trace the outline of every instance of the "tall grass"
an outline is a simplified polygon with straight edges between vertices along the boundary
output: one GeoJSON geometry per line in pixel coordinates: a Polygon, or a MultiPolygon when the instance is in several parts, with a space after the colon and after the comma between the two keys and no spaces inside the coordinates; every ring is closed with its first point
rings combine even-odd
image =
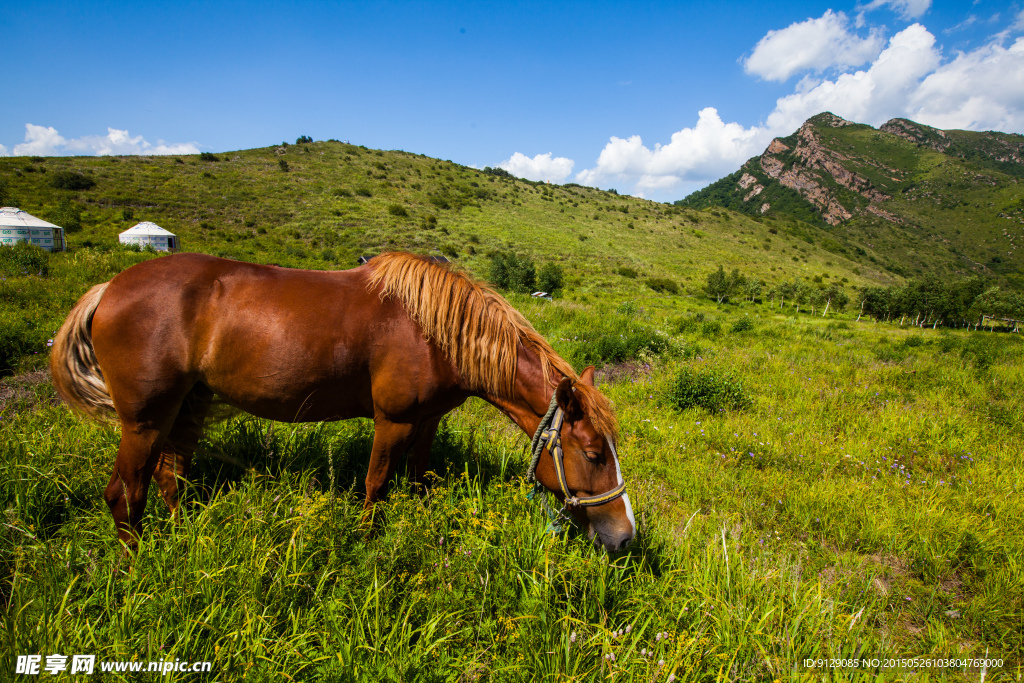
{"type": "MultiPolygon", "coordinates": [[[[732,333],[737,308],[698,305],[687,314],[657,298],[580,304],[511,298],[565,357],[587,363],[593,339],[634,329],[661,343],[638,345],[621,357],[599,357],[603,389],[615,403],[621,423],[620,455],[641,534],[628,553],[610,557],[579,535],[550,536],[543,511],[525,499],[526,437],[482,401],[472,400],[445,419],[431,454],[432,485],[421,498],[400,475],[377,536],[365,540],[360,523],[362,484],[373,434],[369,420],[295,426],[240,416],[212,427],[200,446],[178,524],[151,489],[141,549],[132,563],[123,558],[102,495],[118,444],[118,430],[80,422],[55,400],[47,383],[0,381],[0,591],[4,650],[10,654],[96,654],[98,660],[210,660],[215,680],[618,680],[647,681],[893,679],[979,680],[977,670],[808,670],[807,658],[999,657],[1004,666],[987,670],[984,680],[1017,680],[1024,666],[1024,501],[1021,496],[1023,346],[1013,335],[925,330],[777,315],[774,308],[743,304],[754,329],[732,333]],[[707,364],[742,381],[749,403],[743,410],[680,409],[666,399],[680,372],[707,364]],[[725,323],[714,336],[703,333],[707,322],[725,323]]],[[[49,322],[92,282],[116,268],[83,252],[60,292],[52,280],[21,280],[60,302],[39,308],[49,322]]],[[[13,677],[14,658],[0,659],[2,676],[13,677]]]]}

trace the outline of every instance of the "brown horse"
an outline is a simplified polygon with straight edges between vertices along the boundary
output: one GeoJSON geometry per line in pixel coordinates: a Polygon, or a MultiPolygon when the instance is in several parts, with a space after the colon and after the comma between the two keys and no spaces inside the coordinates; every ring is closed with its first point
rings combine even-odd
{"type": "Polygon", "coordinates": [[[195,254],[178,254],[142,263],[91,289],[75,306],[55,338],[50,367],[56,389],[71,406],[97,419],[117,417],[121,424],[121,442],[105,495],[121,540],[135,548],[151,478],[155,478],[166,504],[176,513],[179,478],[187,477],[192,456],[215,396],[234,407],[263,418],[289,422],[329,421],[357,417],[374,418],[375,432],[366,483],[365,511],[370,515],[407,451],[413,480],[420,481],[425,473],[430,448],[441,418],[473,395],[492,403],[531,436],[557,403],[559,419],[548,433],[549,456],[537,463],[536,479],[563,500],[596,543],[614,551],[625,548],[635,535],[635,524],[615,454],[616,422],[608,400],[594,387],[592,366],[579,376],[512,306],[491,290],[427,259],[393,252],[351,271],[308,271],[250,264],[195,254]]]}

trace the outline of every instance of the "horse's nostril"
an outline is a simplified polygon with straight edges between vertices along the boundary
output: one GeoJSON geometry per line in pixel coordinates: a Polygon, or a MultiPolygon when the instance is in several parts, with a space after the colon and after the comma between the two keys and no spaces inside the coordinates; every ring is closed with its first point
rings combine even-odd
{"type": "Polygon", "coordinates": [[[620,542],[617,550],[620,551],[625,550],[630,544],[632,540],[632,536],[631,536],[624,539],[620,542]]]}

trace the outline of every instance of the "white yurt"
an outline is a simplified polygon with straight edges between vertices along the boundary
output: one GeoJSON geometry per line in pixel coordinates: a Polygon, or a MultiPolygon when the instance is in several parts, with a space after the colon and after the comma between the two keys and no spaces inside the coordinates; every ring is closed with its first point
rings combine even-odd
{"type": "Polygon", "coordinates": [[[123,244],[136,244],[143,248],[149,246],[158,251],[168,251],[175,252],[180,249],[179,239],[172,233],[151,222],[146,221],[137,224],[119,235],[119,242],[123,244]]]}
{"type": "Polygon", "coordinates": [[[14,207],[2,207],[0,211],[0,245],[12,246],[19,242],[27,242],[38,246],[47,251],[65,251],[66,245],[63,228],[38,218],[26,212],[14,207]]]}

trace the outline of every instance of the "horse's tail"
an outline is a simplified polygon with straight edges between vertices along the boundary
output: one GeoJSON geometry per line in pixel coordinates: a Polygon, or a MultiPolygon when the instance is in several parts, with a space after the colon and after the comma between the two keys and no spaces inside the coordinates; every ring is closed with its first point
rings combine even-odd
{"type": "Polygon", "coordinates": [[[54,338],[50,361],[50,370],[55,389],[71,408],[100,421],[109,421],[114,416],[114,406],[95,355],[92,342],[91,331],[92,318],[109,283],[95,285],[78,301],[54,338]]]}

